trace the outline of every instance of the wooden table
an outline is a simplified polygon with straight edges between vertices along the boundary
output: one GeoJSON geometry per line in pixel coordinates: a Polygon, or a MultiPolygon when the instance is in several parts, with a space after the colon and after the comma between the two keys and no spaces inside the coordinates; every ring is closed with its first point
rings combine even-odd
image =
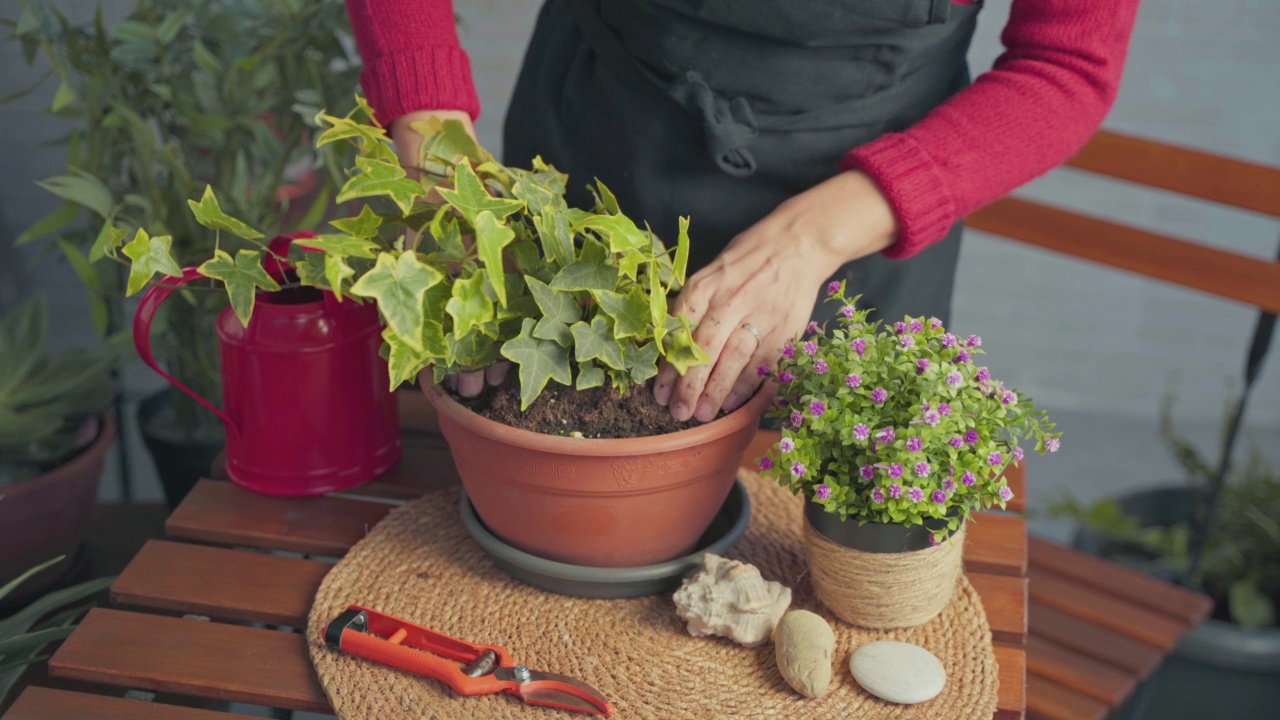
{"type": "MultiPolygon", "coordinates": [[[[149,541],[111,588],[112,607],[94,608],[49,661],[51,676],[106,693],[102,695],[36,687],[26,690],[4,720],[246,720],[241,716],[162,703],[176,696],[253,703],[283,710],[332,711],[311,666],[302,634],[312,599],[329,567],[395,506],[384,499],[405,500],[458,480],[443,438],[430,432],[405,431],[405,459],[388,475],[356,490],[364,499],[334,496],[306,499],[277,499],[256,495],[222,480],[202,480],[166,522],[167,539],[149,541]],[[127,689],[162,693],[155,703],[121,697],[127,689]]],[[[1024,520],[1019,515],[987,513],[972,524],[965,549],[966,570],[987,609],[1001,672],[997,719],[1024,718],[1027,621],[1027,539],[1024,520]]],[[[757,457],[777,436],[762,430],[747,457],[757,457]]],[[[406,424],[430,429],[431,421],[409,416],[406,424]]],[[[1010,479],[1020,502],[1025,482],[1019,477],[1010,479]]],[[[544,710],[532,709],[530,718],[549,718],[544,710]]]]}

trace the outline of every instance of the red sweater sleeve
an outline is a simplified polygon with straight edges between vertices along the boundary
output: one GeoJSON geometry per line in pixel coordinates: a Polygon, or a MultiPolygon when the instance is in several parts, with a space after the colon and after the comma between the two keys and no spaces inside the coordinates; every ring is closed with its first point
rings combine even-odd
{"type": "Polygon", "coordinates": [[[364,64],[360,80],[366,97],[384,127],[405,113],[420,110],[460,110],[468,112],[474,120],[479,114],[479,104],[467,56],[460,46],[456,29],[452,0],[345,0],[360,55],[364,64]]]}
{"type": "Polygon", "coordinates": [[[1116,97],[1139,0],[1014,0],[1010,19],[1001,36],[1006,49],[991,69],[904,132],[889,133],[846,154],[841,168],[861,170],[870,176],[886,194],[899,224],[899,239],[883,253],[894,258],[907,258],[942,238],[954,222],[1068,159],[1097,130],[1116,97]]]}

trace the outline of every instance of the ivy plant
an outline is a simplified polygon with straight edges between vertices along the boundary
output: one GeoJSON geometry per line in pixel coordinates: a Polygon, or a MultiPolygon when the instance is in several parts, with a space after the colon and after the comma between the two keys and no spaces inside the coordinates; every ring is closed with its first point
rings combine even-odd
{"type": "MultiPolygon", "coordinates": [[[[583,390],[607,384],[620,393],[655,376],[663,357],[681,373],[708,358],[693,340],[688,320],[668,315],[668,295],[684,284],[689,252],[688,220],[682,218],[674,250],[622,213],[613,194],[599,180],[590,186],[596,201],[590,210],[569,207],[565,199],[567,177],[538,158],[529,169],[501,165],[456,122],[424,121],[414,126],[424,137],[417,168],[404,169],[363,97],[344,117],[318,113],[318,149],[340,144],[354,146],[354,161],[336,199],[351,211],[330,223],[331,231],[295,243],[290,258],[299,284],[325,289],[341,301],[375,301],[386,324],[382,335],[393,388],[430,366],[436,376],[486,366],[504,357],[518,367],[522,408],[527,409],[551,381],[583,390]]],[[[197,222],[215,232],[200,272],[224,283],[233,309],[244,324],[251,321],[256,293],[280,289],[262,264],[277,260],[261,232],[224,211],[213,188],[206,188],[201,199],[188,201],[197,222]],[[252,245],[233,254],[221,249],[224,233],[252,245]]],[[[138,229],[104,228],[104,253],[130,262],[129,290],[133,293],[159,276],[177,276],[178,267],[169,254],[171,238],[138,229]]]]}

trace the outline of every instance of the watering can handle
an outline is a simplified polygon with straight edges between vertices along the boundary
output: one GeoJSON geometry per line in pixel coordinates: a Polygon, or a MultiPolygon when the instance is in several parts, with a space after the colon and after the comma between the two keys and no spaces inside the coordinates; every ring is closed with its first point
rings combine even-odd
{"type": "Polygon", "coordinates": [[[228,415],[166,372],[159,365],[154,358],[151,347],[151,327],[156,313],[161,305],[175,290],[192,281],[205,278],[195,267],[187,267],[180,278],[166,278],[151,287],[143,294],[135,315],[133,325],[133,335],[135,347],[140,358],[153,370],[174,386],[212,412],[222,421],[228,432],[233,434],[239,431],[228,415]]]}

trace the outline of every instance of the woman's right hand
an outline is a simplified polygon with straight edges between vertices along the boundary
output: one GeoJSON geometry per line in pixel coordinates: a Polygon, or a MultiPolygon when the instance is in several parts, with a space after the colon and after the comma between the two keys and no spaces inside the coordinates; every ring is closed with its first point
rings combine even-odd
{"type": "MultiPolygon", "coordinates": [[[[472,138],[477,139],[470,115],[464,111],[452,110],[423,110],[406,114],[393,121],[390,128],[390,136],[395,146],[400,162],[409,176],[416,179],[420,176],[420,164],[419,153],[423,139],[421,134],[411,127],[413,123],[435,117],[442,121],[455,120],[460,121],[472,138]]],[[[474,397],[481,393],[486,383],[495,386],[500,384],[505,380],[510,363],[504,360],[483,369],[447,376],[443,384],[463,397],[474,397]]]]}

